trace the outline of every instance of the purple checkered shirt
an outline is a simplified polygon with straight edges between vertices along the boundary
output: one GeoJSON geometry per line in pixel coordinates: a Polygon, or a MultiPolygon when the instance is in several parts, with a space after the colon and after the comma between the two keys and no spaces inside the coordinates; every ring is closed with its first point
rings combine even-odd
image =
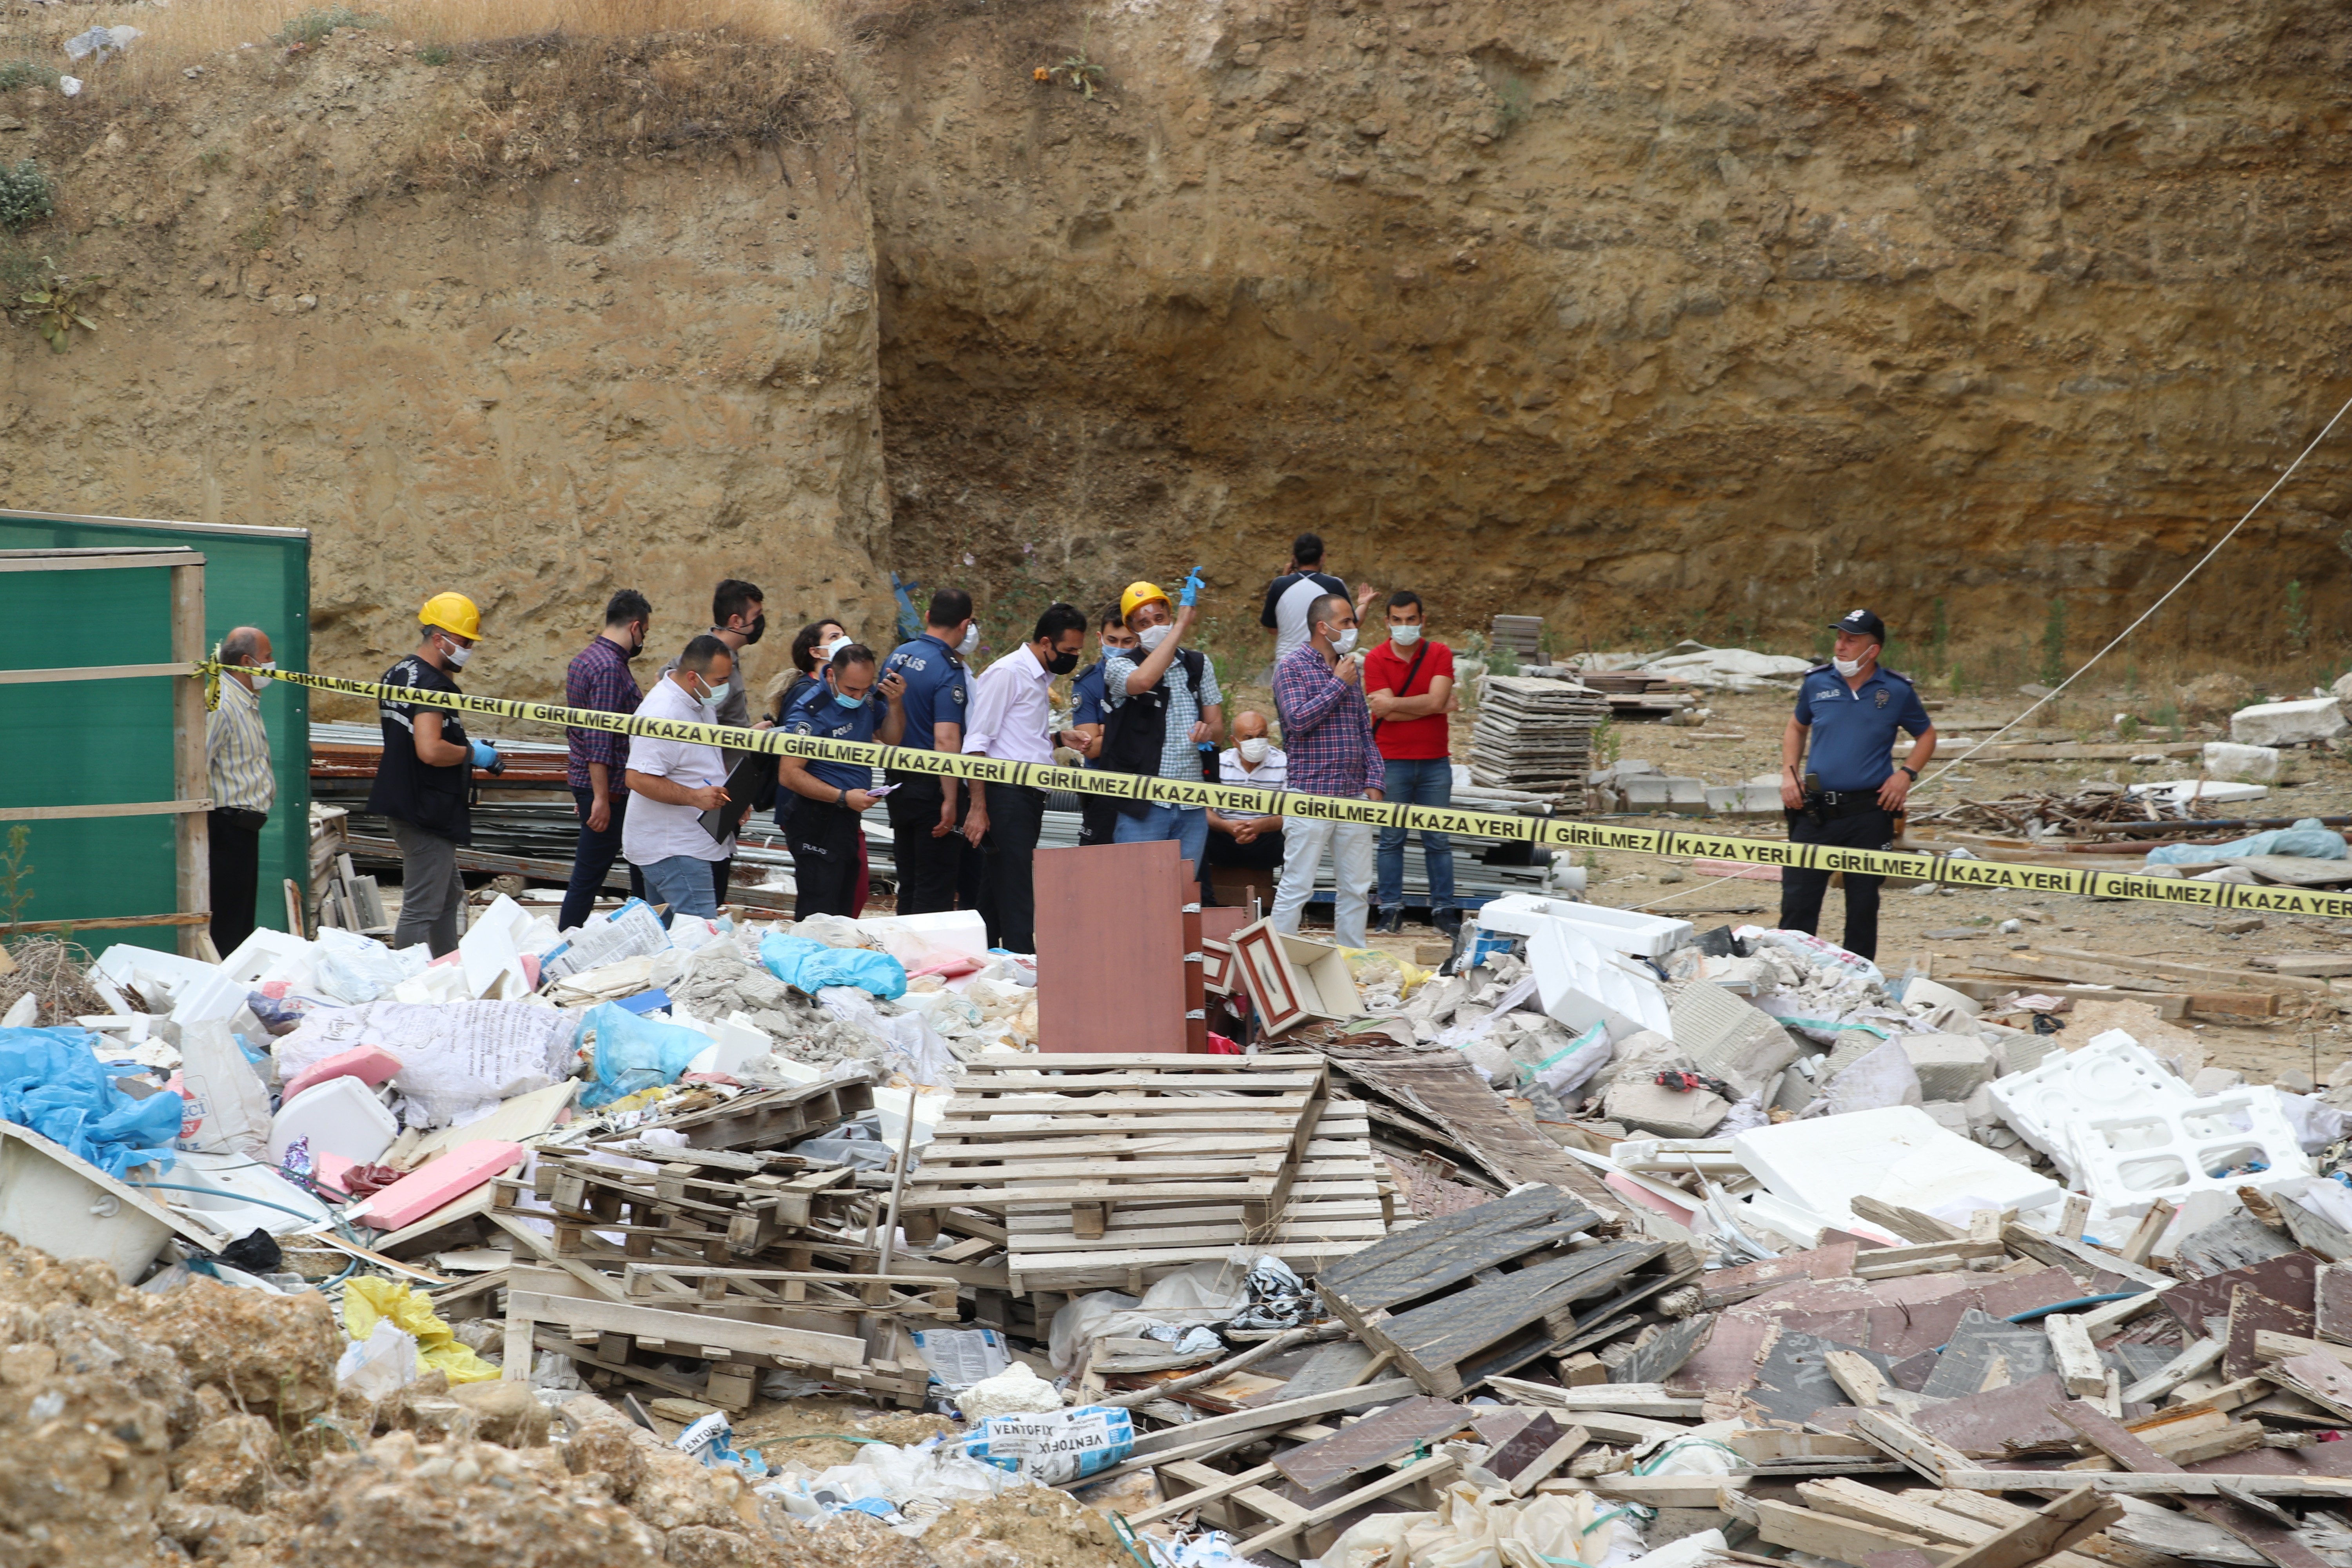
{"type": "MultiPolygon", "coordinates": [[[[568,664],[565,686],[565,704],[571,708],[633,715],[642,701],[642,693],[628,668],[628,657],[619,646],[601,635],[568,664]]],[[[610,770],[611,787],[619,789],[627,752],[628,736],[598,730],[567,728],[567,778],[572,789],[583,790],[593,788],[589,770],[591,763],[604,763],[610,770]]]]}
{"type": "Polygon", "coordinates": [[[1385,785],[1385,765],[1376,747],[1371,719],[1360,688],[1339,680],[1311,641],[1292,651],[1276,665],[1272,687],[1283,726],[1283,745],[1288,760],[1287,787],[1292,790],[1355,799],[1385,785]]]}

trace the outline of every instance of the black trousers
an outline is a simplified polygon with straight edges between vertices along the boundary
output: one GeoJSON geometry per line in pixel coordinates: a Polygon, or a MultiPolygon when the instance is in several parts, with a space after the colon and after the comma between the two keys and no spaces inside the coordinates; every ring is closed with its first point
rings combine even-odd
{"type": "MultiPolygon", "coordinates": [[[[934,837],[932,831],[940,817],[943,795],[940,780],[924,774],[893,774],[889,776],[896,788],[885,802],[893,834],[893,854],[898,882],[897,912],[903,914],[939,912],[976,906],[981,863],[976,853],[967,856],[968,846],[958,832],[934,837]]],[[[960,826],[968,806],[968,796],[960,802],[957,821],[960,826]]]]}
{"type": "Polygon", "coordinates": [[[1112,844],[1118,815],[1116,805],[1111,797],[1086,794],[1080,797],[1080,813],[1081,826],[1078,842],[1081,847],[1112,844]]]}
{"type": "Polygon", "coordinates": [[[1027,786],[985,784],[989,829],[982,841],[982,881],[977,907],[984,921],[990,944],[1024,954],[1035,952],[1034,925],[1034,857],[1040,835],[1045,794],[1027,786]]]}
{"type": "Polygon", "coordinates": [[[255,930],[260,833],[268,819],[265,813],[237,808],[218,808],[208,812],[208,828],[211,915],[209,930],[215,946],[225,959],[255,930]]]}
{"type": "Polygon", "coordinates": [[[794,862],[795,919],[825,913],[856,919],[862,912],[856,894],[860,870],[858,815],[843,805],[801,798],[788,818],[784,836],[794,862]]]}
{"type": "MultiPolygon", "coordinates": [[[[1832,819],[1817,826],[1805,812],[1787,813],[1790,842],[1822,844],[1857,848],[1884,849],[1892,846],[1893,829],[1892,816],[1881,808],[1832,819]]],[[[1878,917],[1883,878],[1844,873],[1845,924],[1843,947],[1864,958],[1875,959],[1878,917]]],[[[1817,934],[1822,907],[1832,872],[1783,868],[1780,928],[1817,934]]]]}

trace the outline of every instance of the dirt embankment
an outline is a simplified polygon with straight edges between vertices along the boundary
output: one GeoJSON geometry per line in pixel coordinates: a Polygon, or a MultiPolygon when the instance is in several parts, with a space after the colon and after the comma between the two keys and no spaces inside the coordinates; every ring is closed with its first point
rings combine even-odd
{"type": "MultiPolygon", "coordinates": [[[[52,172],[59,211],[19,241],[17,269],[47,254],[67,270],[111,279],[62,356],[24,325],[0,334],[0,476],[9,504],[54,510],[304,526],[316,531],[312,585],[319,668],[370,678],[416,640],[415,606],[434,590],[460,588],[482,605],[488,636],[475,684],[494,693],[551,696],[614,587],[639,586],[656,603],[656,644],[674,647],[706,625],[711,583],[731,574],[761,583],[778,618],[813,609],[886,614],[887,510],[875,393],[870,232],[848,100],[823,56],[701,36],[418,51],[381,32],[346,29],[297,54],[273,44],[222,56],[147,94],[99,79],[77,100],[31,86],[0,96],[0,152],[52,172]]],[[[756,678],[782,666],[773,641],[754,657],[756,678]]]]}
{"type": "MultiPolygon", "coordinates": [[[[925,578],[961,574],[966,551],[1001,590],[1070,570],[1095,589],[1207,560],[1220,615],[1254,623],[1251,594],[1305,526],[1322,530],[1342,573],[1430,590],[1449,626],[1502,610],[1548,612],[1571,644],[1669,627],[1809,647],[1822,610],[1868,602],[1916,636],[1945,597],[1955,647],[2025,678],[2051,595],[2064,595],[2077,651],[2147,602],[2263,489],[2347,394],[2346,83],[2352,16],[2306,0],[2265,0],[2221,11],[2168,3],[1527,5],[1524,0],[1154,0],[1003,5],[919,5],[877,58],[865,149],[882,268],[884,405],[901,563],[925,578]],[[1081,53],[1103,68],[1092,100],[1032,74],[1081,53]]],[[[2221,563],[2158,635],[2213,648],[2286,612],[2290,578],[2322,628],[2346,604],[2352,446],[2338,441],[2221,563]]]]}

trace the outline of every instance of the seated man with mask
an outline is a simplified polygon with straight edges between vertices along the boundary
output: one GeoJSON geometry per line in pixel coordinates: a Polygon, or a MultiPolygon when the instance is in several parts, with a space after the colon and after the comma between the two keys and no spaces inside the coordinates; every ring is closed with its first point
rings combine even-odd
{"type": "MultiPolygon", "coordinates": [[[[1218,902],[1225,902],[1225,895],[1216,892],[1220,883],[1232,889],[1237,902],[1245,900],[1244,889],[1254,886],[1272,889],[1271,872],[1281,867],[1284,850],[1283,818],[1275,815],[1228,814],[1212,808],[1208,815],[1208,883],[1218,902]],[[1244,874],[1219,878],[1220,869],[1244,874]]],[[[1265,715],[1255,710],[1244,710],[1235,716],[1231,729],[1236,744],[1219,754],[1219,781],[1222,784],[1279,791],[1286,786],[1287,761],[1286,753],[1273,745],[1265,715]]]]}

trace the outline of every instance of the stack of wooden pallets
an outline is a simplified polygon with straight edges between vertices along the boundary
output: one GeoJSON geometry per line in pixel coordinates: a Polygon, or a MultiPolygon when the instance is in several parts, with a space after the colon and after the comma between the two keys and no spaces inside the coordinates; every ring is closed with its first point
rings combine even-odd
{"type": "Polygon", "coordinates": [[[902,1208],[910,1239],[926,1240],[939,1226],[979,1234],[1001,1226],[1012,1290],[1139,1287],[1191,1263],[1223,1259],[1242,1245],[1307,1272],[1386,1235],[1389,1203],[1361,1105],[1328,1102],[1323,1064],[1307,1058],[1052,1054],[971,1062],[908,1186],[902,1208]]]}

